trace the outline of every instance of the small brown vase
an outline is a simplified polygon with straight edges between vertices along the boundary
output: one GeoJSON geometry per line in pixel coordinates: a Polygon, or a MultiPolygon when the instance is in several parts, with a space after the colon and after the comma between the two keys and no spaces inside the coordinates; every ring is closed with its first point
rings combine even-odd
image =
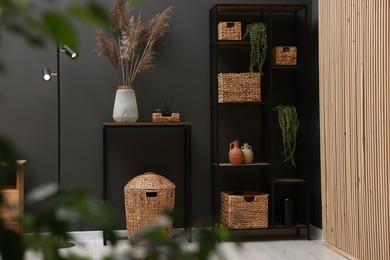
{"type": "Polygon", "coordinates": [[[229,158],[229,162],[233,165],[235,165],[242,164],[244,160],[244,156],[242,151],[239,146],[239,141],[233,141],[230,145],[229,158]]]}

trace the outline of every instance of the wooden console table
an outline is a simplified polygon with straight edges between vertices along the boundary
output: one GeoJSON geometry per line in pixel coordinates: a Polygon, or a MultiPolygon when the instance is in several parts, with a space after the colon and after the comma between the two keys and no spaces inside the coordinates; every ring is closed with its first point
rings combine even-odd
{"type": "MultiPolygon", "coordinates": [[[[184,170],[184,181],[183,185],[184,189],[184,226],[186,235],[188,235],[188,240],[190,243],[192,239],[191,228],[192,223],[191,218],[191,205],[192,201],[191,196],[191,128],[192,122],[166,123],[143,122],[129,123],[123,123],[107,122],[103,122],[103,199],[107,201],[107,179],[109,175],[107,172],[107,154],[108,132],[107,134],[108,129],[117,128],[124,128],[128,129],[141,128],[152,128],[156,129],[163,128],[180,128],[184,130],[184,136],[183,145],[185,153],[184,170]]],[[[103,231],[103,244],[106,245],[107,243],[107,238],[105,233],[103,231]]]]}

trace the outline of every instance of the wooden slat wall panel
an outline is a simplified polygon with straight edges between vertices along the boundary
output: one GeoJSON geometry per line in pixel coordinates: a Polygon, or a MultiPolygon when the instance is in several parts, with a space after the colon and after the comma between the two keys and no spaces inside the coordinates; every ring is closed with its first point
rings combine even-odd
{"type": "Polygon", "coordinates": [[[390,75],[390,42],[389,38],[390,22],[390,0],[319,0],[319,39],[320,97],[322,197],[323,211],[323,236],[325,243],[343,252],[351,258],[364,259],[390,259],[390,135],[390,75]]]}

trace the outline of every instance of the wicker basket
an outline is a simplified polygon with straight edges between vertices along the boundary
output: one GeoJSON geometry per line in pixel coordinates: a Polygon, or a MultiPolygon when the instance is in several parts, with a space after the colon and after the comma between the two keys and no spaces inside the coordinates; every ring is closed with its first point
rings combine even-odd
{"type": "Polygon", "coordinates": [[[242,39],[241,30],[241,22],[220,22],[218,25],[218,40],[240,40],[242,39]]]}
{"type": "Polygon", "coordinates": [[[295,46],[277,46],[273,48],[273,64],[276,65],[296,65],[297,63],[297,47],[295,46]]]}
{"type": "MultiPolygon", "coordinates": [[[[135,177],[127,183],[124,189],[125,202],[126,220],[127,229],[129,238],[131,238],[137,231],[154,223],[159,216],[166,211],[171,211],[174,209],[175,197],[175,185],[164,177],[152,172],[148,172],[135,177]]],[[[173,222],[164,227],[164,229],[169,238],[172,234],[172,230],[173,222]]]]}
{"type": "Polygon", "coordinates": [[[268,228],[268,194],[256,191],[243,191],[239,192],[227,191],[221,191],[221,223],[226,226],[233,229],[263,228],[268,228]]]}
{"type": "Polygon", "coordinates": [[[218,102],[221,103],[246,102],[261,102],[260,79],[260,73],[218,73],[218,102]]]}
{"type": "Polygon", "coordinates": [[[162,116],[162,114],[160,113],[152,113],[152,122],[163,122],[167,123],[168,122],[180,122],[180,113],[172,113],[171,116],[162,116]]]}

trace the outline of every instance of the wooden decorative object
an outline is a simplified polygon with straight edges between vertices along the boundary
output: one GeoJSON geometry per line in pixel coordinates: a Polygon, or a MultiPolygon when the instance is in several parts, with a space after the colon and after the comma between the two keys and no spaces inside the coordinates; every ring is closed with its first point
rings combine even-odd
{"type": "Polygon", "coordinates": [[[180,113],[172,113],[171,116],[164,116],[160,113],[152,113],[152,122],[162,122],[166,123],[173,122],[180,122],[180,113]]]}
{"type": "MultiPolygon", "coordinates": [[[[9,186],[1,186],[0,189],[2,193],[4,200],[4,205],[0,209],[0,217],[4,222],[6,227],[18,233],[23,233],[23,226],[19,223],[19,219],[23,216],[24,210],[24,168],[25,160],[17,160],[16,179],[16,184],[9,186]]],[[[0,167],[8,167],[4,164],[1,164],[0,167]]]]}
{"type": "MultiPolygon", "coordinates": [[[[128,237],[131,238],[137,231],[154,223],[160,215],[166,211],[171,211],[174,209],[175,199],[175,190],[176,186],[166,178],[152,172],[148,172],[135,177],[127,183],[124,189],[125,202],[126,218],[128,237]]],[[[173,223],[171,223],[164,228],[166,233],[169,238],[172,234],[172,229],[173,223]]]]}
{"type": "Polygon", "coordinates": [[[261,102],[260,77],[260,73],[218,73],[218,102],[221,103],[247,102],[261,102]]]}
{"type": "Polygon", "coordinates": [[[268,196],[270,195],[257,191],[243,191],[239,192],[229,191],[221,191],[221,223],[226,226],[233,229],[263,228],[268,228],[268,196]]]}
{"type": "Polygon", "coordinates": [[[241,40],[242,38],[241,26],[241,22],[236,22],[238,21],[234,22],[220,22],[218,25],[218,40],[241,40]]]}
{"type": "Polygon", "coordinates": [[[297,63],[297,47],[295,46],[277,46],[272,49],[272,59],[273,65],[296,65],[297,63]]]}

